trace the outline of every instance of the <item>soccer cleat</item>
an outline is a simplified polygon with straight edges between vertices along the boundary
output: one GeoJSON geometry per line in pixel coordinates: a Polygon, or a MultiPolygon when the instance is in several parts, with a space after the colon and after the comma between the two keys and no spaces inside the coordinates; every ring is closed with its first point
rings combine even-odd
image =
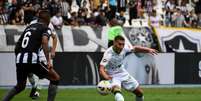
{"type": "Polygon", "coordinates": [[[36,88],[32,88],[29,98],[30,97],[33,99],[38,99],[40,97],[39,93],[36,88]]]}

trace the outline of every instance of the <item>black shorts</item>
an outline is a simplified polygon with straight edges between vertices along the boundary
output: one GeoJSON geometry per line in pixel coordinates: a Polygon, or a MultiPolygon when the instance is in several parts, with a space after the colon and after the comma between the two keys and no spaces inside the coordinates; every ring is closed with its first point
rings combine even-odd
{"type": "Polygon", "coordinates": [[[18,84],[19,82],[23,82],[26,81],[29,74],[32,73],[37,75],[40,79],[45,78],[49,77],[48,76],[48,72],[47,65],[43,64],[44,63],[32,64],[28,64],[18,63],[17,65],[16,63],[17,80],[18,84]]]}

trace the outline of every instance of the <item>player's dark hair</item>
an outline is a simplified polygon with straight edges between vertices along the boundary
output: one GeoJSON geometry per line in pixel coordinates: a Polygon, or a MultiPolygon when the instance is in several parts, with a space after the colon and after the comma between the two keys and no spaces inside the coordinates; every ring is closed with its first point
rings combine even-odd
{"type": "Polygon", "coordinates": [[[49,11],[45,10],[41,10],[39,13],[39,21],[42,21],[49,24],[50,18],[51,17],[49,11]]]}
{"type": "Polygon", "coordinates": [[[116,36],[114,40],[116,41],[119,40],[125,41],[124,37],[120,35],[116,36]]]}

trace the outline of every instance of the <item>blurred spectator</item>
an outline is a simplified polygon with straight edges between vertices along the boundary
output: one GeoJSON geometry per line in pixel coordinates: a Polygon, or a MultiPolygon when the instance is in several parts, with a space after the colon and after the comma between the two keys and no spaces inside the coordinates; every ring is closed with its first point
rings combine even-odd
{"type": "Polygon", "coordinates": [[[35,13],[41,8],[40,2],[38,0],[34,0],[33,4],[33,8],[35,13]]]}
{"type": "Polygon", "coordinates": [[[117,0],[117,6],[118,12],[123,12],[121,11],[125,12],[126,10],[127,2],[129,1],[125,0],[117,0]]]}
{"type": "MultiPolygon", "coordinates": [[[[91,11],[95,10],[93,9],[98,9],[100,5],[100,3],[102,0],[90,0],[91,7],[91,11]]],[[[105,1],[110,1],[108,0],[103,0],[103,3],[105,1]]]]}
{"type": "Polygon", "coordinates": [[[130,0],[128,4],[129,12],[129,24],[132,25],[132,19],[137,19],[137,2],[136,4],[135,0],[130,0]]]}
{"type": "Polygon", "coordinates": [[[106,26],[107,24],[107,19],[105,15],[105,12],[102,10],[101,9],[98,16],[96,16],[96,24],[102,26],[106,26]]]}
{"type": "Polygon", "coordinates": [[[198,26],[197,24],[198,28],[201,28],[201,13],[199,14],[198,15],[198,26]]]}
{"type": "Polygon", "coordinates": [[[188,1],[186,0],[182,0],[180,6],[177,8],[180,8],[182,14],[187,14],[188,12],[187,5],[188,1]]]}
{"type": "Polygon", "coordinates": [[[85,13],[86,13],[88,19],[90,17],[90,13],[92,13],[90,1],[89,3],[89,0],[82,0],[81,5],[81,9],[85,9],[85,13]]]}
{"type": "Polygon", "coordinates": [[[47,6],[50,12],[51,16],[53,16],[58,13],[61,7],[58,1],[59,0],[52,0],[49,4],[48,2],[48,6],[47,6]]]}
{"type": "MultiPolygon", "coordinates": [[[[132,20],[137,18],[138,23],[143,20],[151,16],[153,10],[156,10],[157,14],[155,15],[159,15],[163,22],[162,25],[171,26],[176,26],[175,23],[180,26],[178,18],[175,16],[178,14],[177,9],[180,9],[182,15],[184,16],[186,24],[182,24],[183,27],[194,27],[201,26],[201,20],[200,16],[201,12],[201,0],[0,0],[0,23],[3,24],[12,23],[11,18],[14,19],[15,17],[15,13],[18,17],[19,14],[25,17],[19,19],[24,19],[24,23],[27,24],[33,19],[36,12],[40,9],[47,9],[53,17],[57,12],[61,11],[62,20],[65,25],[87,25],[98,26],[96,25],[105,26],[106,22],[116,17],[120,23],[125,23],[125,19],[128,18],[129,24],[132,25],[132,20]],[[17,8],[21,8],[25,11],[23,15],[22,11],[16,14],[17,8]]],[[[180,20],[184,18],[179,18],[180,20]]]]}
{"type": "Polygon", "coordinates": [[[73,0],[71,6],[71,13],[74,12],[78,12],[78,11],[80,7],[77,5],[76,0],[73,0]]]}
{"type": "Polygon", "coordinates": [[[47,0],[43,0],[42,3],[42,7],[40,8],[44,9],[47,9],[49,4],[49,1],[47,0]]]}
{"type": "Polygon", "coordinates": [[[96,17],[94,13],[90,13],[90,17],[88,18],[87,19],[87,23],[88,25],[93,27],[97,27],[96,23],[96,19],[97,15],[96,17]]]}
{"type": "Polygon", "coordinates": [[[16,9],[18,10],[16,11],[14,16],[13,17],[12,19],[11,17],[11,24],[17,25],[21,25],[24,24],[24,13],[22,8],[18,8],[20,9],[16,9]]]}
{"type": "Polygon", "coordinates": [[[109,4],[110,14],[109,12],[110,15],[108,19],[110,20],[114,18],[115,18],[116,13],[117,9],[117,0],[109,0],[109,4]]]}
{"type": "Polygon", "coordinates": [[[86,23],[87,15],[87,11],[88,13],[87,8],[80,8],[78,12],[78,21],[79,25],[87,25],[86,23]]]}
{"type": "Polygon", "coordinates": [[[165,12],[166,10],[165,19],[165,25],[167,26],[171,26],[172,24],[172,16],[175,10],[176,6],[176,2],[173,0],[167,0],[165,4],[165,12]]]}
{"type": "Polygon", "coordinates": [[[142,1],[145,1],[143,0],[136,0],[136,5],[137,3],[136,7],[137,5],[137,15],[138,19],[139,17],[143,11],[144,5],[143,7],[142,1]]]}
{"type": "Polygon", "coordinates": [[[81,7],[81,1],[83,0],[76,0],[76,4],[80,7],[81,7]]]}
{"type": "Polygon", "coordinates": [[[78,20],[78,16],[77,12],[73,12],[72,11],[71,16],[69,20],[70,25],[75,26],[79,26],[78,20]]]}
{"type": "Polygon", "coordinates": [[[161,21],[161,19],[159,15],[158,17],[156,10],[153,10],[149,19],[150,21],[150,25],[153,27],[160,27],[161,21]]]}
{"type": "Polygon", "coordinates": [[[90,5],[91,7],[89,0],[82,0],[81,2],[81,6],[79,7],[86,9],[90,12],[91,12],[91,10],[90,5]]]}
{"type": "Polygon", "coordinates": [[[119,15],[116,17],[118,21],[121,25],[124,25],[126,20],[126,18],[124,16],[124,11],[120,11],[119,15]]]}
{"type": "Polygon", "coordinates": [[[184,15],[182,14],[180,9],[178,8],[176,12],[173,14],[172,19],[172,20],[174,24],[173,26],[178,27],[182,27],[189,26],[186,22],[184,15]]]}
{"type": "Polygon", "coordinates": [[[70,7],[69,3],[65,0],[61,0],[60,4],[61,8],[61,14],[64,21],[65,26],[67,24],[68,24],[69,15],[70,7]]]}
{"type": "Polygon", "coordinates": [[[100,6],[100,9],[105,11],[105,14],[107,9],[108,9],[108,0],[101,0],[100,4],[99,8],[100,6]]]}
{"type": "Polygon", "coordinates": [[[55,15],[51,18],[51,22],[53,25],[55,29],[60,30],[62,29],[63,23],[63,19],[61,15],[61,12],[57,12],[56,15],[55,15]]]}
{"type": "Polygon", "coordinates": [[[2,8],[3,6],[6,11],[7,12],[9,8],[11,5],[11,4],[8,0],[4,0],[4,2],[2,8]]]}
{"type": "MultiPolygon", "coordinates": [[[[8,8],[8,23],[11,23],[11,19],[15,14],[17,7],[17,2],[11,2],[11,4],[8,8]]],[[[22,6],[23,8],[23,5],[22,6]]]]}
{"type": "Polygon", "coordinates": [[[195,2],[195,13],[197,14],[201,14],[201,0],[194,0],[195,2]]]}
{"type": "Polygon", "coordinates": [[[9,11],[3,8],[3,4],[0,4],[0,24],[7,24],[8,22],[8,14],[7,11],[9,11]]]}
{"type": "Polygon", "coordinates": [[[146,12],[148,15],[149,17],[151,15],[153,8],[153,4],[152,0],[146,0],[145,5],[146,12]]]}
{"type": "Polygon", "coordinates": [[[24,13],[24,22],[25,24],[29,24],[33,19],[33,18],[35,15],[35,11],[32,3],[30,2],[26,2],[24,6],[23,5],[24,13]]]}
{"type": "Polygon", "coordinates": [[[198,17],[197,16],[194,11],[193,9],[191,12],[186,12],[189,13],[185,16],[185,20],[186,22],[189,26],[187,27],[191,27],[196,28],[197,26],[198,17]]]}

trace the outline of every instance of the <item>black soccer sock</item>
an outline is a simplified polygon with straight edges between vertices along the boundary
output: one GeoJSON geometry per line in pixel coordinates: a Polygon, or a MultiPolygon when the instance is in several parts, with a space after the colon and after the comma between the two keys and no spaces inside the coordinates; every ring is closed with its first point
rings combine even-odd
{"type": "Polygon", "coordinates": [[[37,90],[38,89],[33,87],[31,90],[30,95],[30,97],[33,97],[37,90]]]}
{"type": "Polygon", "coordinates": [[[10,101],[15,95],[19,93],[16,89],[15,87],[13,88],[9,91],[8,92],[5,97],[4,97],[2,101],[10,101]]]}
{"type": "Polygon", "coordinates": [[[143,95],[141,96],[136,96],[136,101],[144,101],[144,96],[143,95]]]}
{"type": "Polygon", "coordinates": [[[50,84],[48,90],[48,97],[47,101],[54,101],[55,98],[57,93],[58,86],[56,85],[58,85],[58,81],[50,81],[50,84]]]}

